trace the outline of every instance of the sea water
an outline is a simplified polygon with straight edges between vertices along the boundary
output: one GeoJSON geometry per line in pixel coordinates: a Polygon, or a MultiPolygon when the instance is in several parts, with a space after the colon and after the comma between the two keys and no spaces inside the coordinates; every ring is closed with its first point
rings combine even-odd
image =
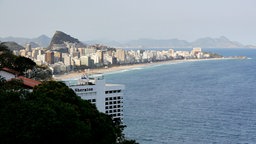
{"type": "Polygon", "coordinates": [[[126,87],[124,99],[124,122],[127,127],[123,130],[127,138],[134,139],[141,144],[177,144],[181,143],[194,144],[222,143],[227,144],[232,143],[256,143],[256,49],[205,49],[204,51],[216,52],[225,56],[247,56],[249,59],[240,59],[218,60],[202,61],[163,65],[130,70],[112,74],[105,75],[106,82],[124,84],[126,87]]]}

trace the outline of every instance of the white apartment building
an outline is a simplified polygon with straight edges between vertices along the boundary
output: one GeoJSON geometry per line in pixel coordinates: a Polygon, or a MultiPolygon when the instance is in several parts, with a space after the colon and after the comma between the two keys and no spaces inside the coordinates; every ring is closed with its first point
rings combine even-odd
{"type": "Polygon", "coordinates": [[[113,119],[118,119],[123,120],[123,92],[125,88],[125,86],[120,84],[108,84],[106,83],[103,75],[101,74],[95,74],[90,76],[84,75],[78,80],[64,81],[66,84],[68,86],[79,96],[83,99],[87,100],[96,106],[99,111],[112,116],[113,119]]]}

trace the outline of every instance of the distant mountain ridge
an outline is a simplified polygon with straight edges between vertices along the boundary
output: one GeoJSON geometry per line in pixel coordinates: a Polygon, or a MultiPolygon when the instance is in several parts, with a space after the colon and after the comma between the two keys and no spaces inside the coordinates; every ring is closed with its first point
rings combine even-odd
{"type": "MultiPolygon", "coordinates": [[[[127,47],[134,48],[132,47],[139,48],[165,48],[169,47],[174,48],[189,48],[193,47],[212,48],[237,48],[250,47],[254,47],[256,46],[248,45],[244,45],[238,42],[229,40],[229,39],[223,36],[222,36],[218,38],[209,38],[211,37],[201,38],[196,40],[192,42],[189,42],[185,40],[173,39],[145,39],[133,40],[126,42],[108,41],[102,41],[101,43],[105,45],[116,47],[127,47]]],[[[93,41],[89,41],[86,43],[93,43],[93,41]]],[[[96,41],[99,43],[100,43],[100,41],[96,41]]]]}
{"type": "Polygon", "coordinates": [[[48,47],[51,40],[51,38],[50,38],[45,35],[41,35],[41,36],[34,38],[26,38],[16,37],[12,37],[0,38],[0,41],[5,42],[15,42],[22,46],[23,46],[28,43],[32,43],[32,47],[35,46],[33,47],[37,46],[44,47],[48,47]]]}
{"type": "Polygon", "coordinates": [[[127,41],[126,42],[112,41],[97,40],[93,41],[86,41],[82,42],[75,38],[65,33],[60,31],[56,31],[51,39],[45,35],[42,35],[36,38],[28,39],[30,38],[20,38],[14,37],[0,38],[0,41],[4,42],[8,41],[12,41],[17,43],[23,47],[26,43],[30,43],[32,47],[36,47],[40,46],[41,47],[50,48],[55,44],[62,44],[65,42],[75,43],[78,45],[85,46],[85,44],[102,44],[111,47],[118,47],[123,48],[127,47],[132,48],[168,48],[166,47],[175,48],[189,48],[193,47],[212,48],[244,48],[242,47],[255,48],[256,46],[254,45],[244,45],[238,42],[229,40],[229,39],[223,36],[222,36],[218,38],[211,38],[209,37],[201,38],[191,42],[185,41],[187,40],[171,39],[142,39],[127,41]]]}
{"type": "Polygon", "coordinates": [[[195,47],[196,46],[198,46],[208,48],[216,48],[214,47],[221,48],[238,48],[245,47],[245,46],[238,42],[229,40],[229,39],[223,36],[219,37],[221,38],[213,38],[215,39],[211,38],[207,37],[208,38],[202,38],[195,41],[190,44],[195,47]]]}

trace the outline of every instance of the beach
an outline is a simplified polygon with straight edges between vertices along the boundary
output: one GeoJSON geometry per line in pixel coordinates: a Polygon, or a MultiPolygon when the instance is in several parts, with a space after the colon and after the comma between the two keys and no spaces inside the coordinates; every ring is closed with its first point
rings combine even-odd
{"type": "Polygon", "coordinates": [[[179,60],[171,60],[158,62],[146,63],[138,64],[124,65],[116,66],[105,68],[85,69],[87,70],[81,71],[71,72],[64,74],[58,75],[54,75],[53,78],[55,80],[61,80],[77,78],[80,76],[82,76],[84,74],[94,74],[99,73],[104,74],[108,73],[121,71],[126,70],[149,67],[158,65],[171,64],[181,63],[188,62],[199,61],[212,60],[216,60],[231,59],[229,58],[213,58],[209,59],[197,59],[179,60]]]}
{"type": "Polygon", "coordinates": [[[165,62],[148,63],[139,64],[125,65],[116,66],[105,68],[85,69],[87,70],[81,71],[71,72],[66,74],[58,75],[54,75],[54,79],[56,80],[60,80],[76,78],[84,74],[92,74],[99,73],[104,74],[114,72],[125,70],[134,69],[136,68],[147,67],[160,64],[168,63],[172,63],[176,62],[177,64],[177,61],[163,61],[165,62]]]}

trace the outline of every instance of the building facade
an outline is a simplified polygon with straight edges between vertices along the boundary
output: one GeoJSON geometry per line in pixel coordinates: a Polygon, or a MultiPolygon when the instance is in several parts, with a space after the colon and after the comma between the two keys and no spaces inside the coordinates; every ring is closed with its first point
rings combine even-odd
{"type": "Polygon", "coordinates": [[[125,88],[125,86],[120,84],[108,84],[106,83],[103,75],[101,74],[95,74],[97,75],[87,76],[85,75],[81,77],[82,78],[76,81],[64,81],[68,87],[69,86],[78,96],[80,96],[82,99],[87,100],[96,106],[99,111],[109,115],[114,119],[118,119],[123,120],[123,92],[125,88]]]}

